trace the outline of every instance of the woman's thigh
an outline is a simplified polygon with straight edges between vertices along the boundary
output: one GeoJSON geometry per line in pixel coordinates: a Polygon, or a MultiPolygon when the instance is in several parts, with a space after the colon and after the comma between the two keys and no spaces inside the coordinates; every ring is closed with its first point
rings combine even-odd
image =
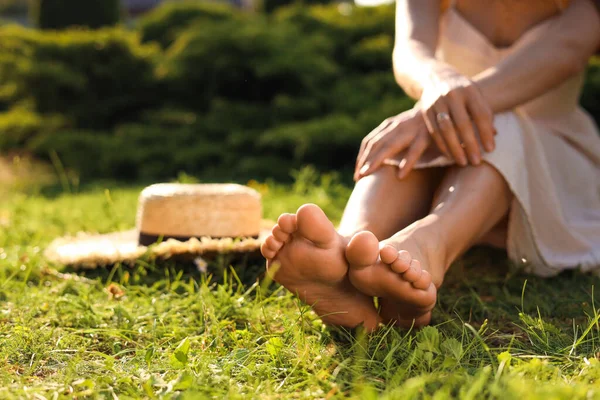
{"type": "Polygon", "coordinates": [[[385,239],[419,219],[427,215],[430,209],[434,195],[444,175],[445,168],[430,168],[414,170],[403,180],[397,179],[397,168],[390,166],[383,166],[373,174],[363,178],[357,182],[345,210],[339,228],[340,235],[350,236],[359,231],[368,230],[374,233],[380,241],[385,239]]]}

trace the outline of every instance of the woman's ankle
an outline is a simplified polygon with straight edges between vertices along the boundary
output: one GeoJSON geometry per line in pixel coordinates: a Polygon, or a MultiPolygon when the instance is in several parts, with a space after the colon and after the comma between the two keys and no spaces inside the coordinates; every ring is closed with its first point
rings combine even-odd
{"type": "Polygon", "coordinates": [[[416,244],[420,251],[419,255],[412,255],[417,258],[422,258],[421,262],[432,276],[432,280],[436,287],[440,288],[446,272],[450,265],[454,260],[448,257],[448,252],[446,236],[441,232],[435,215],[430,215],[416,222],[394,235],[389,241],[398,245],[398,250],[403,250],[402,246],[402,242],[410,241],[416,244]]]}

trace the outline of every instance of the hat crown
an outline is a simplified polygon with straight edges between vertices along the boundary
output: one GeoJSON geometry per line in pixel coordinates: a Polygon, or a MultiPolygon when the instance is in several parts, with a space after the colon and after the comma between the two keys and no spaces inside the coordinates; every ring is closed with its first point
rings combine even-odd
{"type": "Polygon", "coordinates": [[[155,197],[166,197],[185,196],[204,197],[211,196],[221,198],[225,196],[239,196],[241,195],[254,196],[259,202],[261,197],[257,191],[249,187],[237,184],[230,183],[216,184],[191,184],[169,183],[157,183],[149,186],[143,189],[140,195],[140,200],[146,200],[155,197]]]}
{"type": "Polygon", "coordinates": [[[137,218],[137,227],[140,234],[155,236],[176,237],[211,237],[216,238],[257,236],[261,228],[262,211],[260,194],[255,190],[245,186],[234,184],[182,184],[165,183],[151,185],[143,190],[140,195],[137,218]]]}

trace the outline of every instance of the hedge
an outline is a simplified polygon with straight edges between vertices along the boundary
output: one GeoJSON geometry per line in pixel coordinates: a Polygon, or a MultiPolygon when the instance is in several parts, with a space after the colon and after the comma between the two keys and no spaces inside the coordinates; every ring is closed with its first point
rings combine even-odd
{"type": "Polygon", "coordinates": [[[157,46],[149,44],[141,45],[137,33],[121,29],[83,30],[56,32],[41,32],[13,26],[0,28],[0,80],[3,84],[0,94],[0,101],[9,107],[20,104],[26,104],[40,114],[59,114],[77,128],[110,129],[116,124],[136,118],[139,112],[153,106],[159,102],[155,89],[157,82],[155,76],[156,58],[159,54],[157,46]]]}
{"type": "Polygon", "coordinates": [[[77,0],[30,0],[30,10],[31,18],[40,29],[63,29],[74,26],[97,28],[116,25],[121,20],[121,4],[120,0],[97,0],[93,1],[77,0]]]}
{"type": "Polygon", "coordinates": [[[242,17],[235,10],[225,4],[215,3],[208,3],[187,0],[189,1],[168,2],[142,18],[137,24],[137,28],[139,31],[143,42],[153,41],[158,43],[164,48],[168,47],[177,37],[179,33],[192,25],[197,26],[209,21],[219,21],[242,17]]]}
{"type": "MultiPolygon", "coordinates": [[[[395,83],[391,69],[394,7],[360,8],[339,5],[285,8],[268,15],[242,13],[226,7],[194,3],[174,4],[163,6],[141,20],[134,31],[117,28],[42,33],[15,27],[0,27],[0,109],[0,150],[25,149],[43,158],[55,152],[67,167],[77,171],[82,179],[110,178],[149,181],[169,179],[183,172],[212,180],[289,179],[291,171],[309,163],[322,171],[333,170],[350,173],[361,138],[385,118],[408,109],[414,104],[395,83]]],[[[599,120],[600,61],[594,60],[590,64],[582,102],[599,120]]]]}

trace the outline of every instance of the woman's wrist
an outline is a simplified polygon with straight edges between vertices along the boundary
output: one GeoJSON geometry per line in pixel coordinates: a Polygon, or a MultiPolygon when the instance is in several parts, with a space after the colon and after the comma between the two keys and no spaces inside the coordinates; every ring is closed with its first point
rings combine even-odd
{"type": "Polygon", "coordinates": [[[527,93],[519,90],[524,85],[518,86],[508,84],[507,80],[502,80],[495,70],[488,70],[481,73],[472,79],[474,83],[491,109],[494,114],[506,111],[512,109],[516,106],[528,100],[527,93]]]}
{"type": "Polygon", "coordinates": [[[454,69],[447,64],[435,58],[434,54],[421,46],[417,44],[409,45],[404,47],[395,49],[393,54],[394,70],[397,82],[408,95],[416,100],[420,99],[425,87],[431,84],[437,77],[449,73],[447,72],[454,69]]]}
{"type": "Polygon", "coordinates": [[[487,103],[493,112],[496,113],[504,111],[502,104],[501,96],[502,92],[494,83],[492,76],[481,75],[481,76],[476,77],[473,81],[475,85],[479,90],[483,98],[487,103]]]}

